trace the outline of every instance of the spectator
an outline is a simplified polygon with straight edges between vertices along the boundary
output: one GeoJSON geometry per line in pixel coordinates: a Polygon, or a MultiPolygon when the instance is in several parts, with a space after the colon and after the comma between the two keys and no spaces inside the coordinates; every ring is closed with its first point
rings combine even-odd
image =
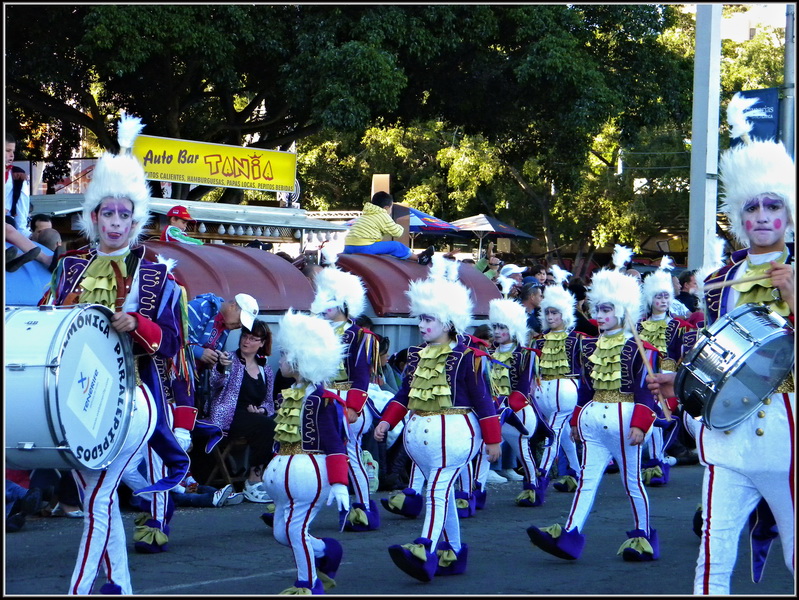
{"type": "Polygon", "coordinates": [[[228,484],[219,489],[212,486],[199,484],[189,472],[184,480],[169,493],[174,497],[175,505],[182,508],[187,507],[211,507],[216,508],[239,504],[244,500],[244,493],[236,493],[232,484],[228,484]]]}
{"type": "Polygon", "coordinates": [[[506,278],[511,280],[514,282],[509,290],[507,290],[506,297],[513,298],[518,297],[520,289],[522,285],[522,274],[525,270],[525,268],[514,264],[507,264],[501,267],[498,279],[506,278]]]}
{"type": "Polygon", "coordinates": [[[641,273],[637,270],[633,268],[630,268],[626,270],[626,274],[629,276],[633,277],[640,285],[642,282],[642,277],[641,273]]]}
{"type": "Polygon", "coordinates": [[[543,284],[531,283],[523,285],[520,290],[518,299],[524,307],[528,316],[526,320],[533,340],[542,334],[542,329],[540,305],[543,298],[543,284]]]}
{"type": "Polygon", "coordinates": [[[396,238],[404,234],[404,227],[392,220],[391,213],[394,198],[386,192],[380,191],[373,195],[370,202],[366,203],[363,208],[363,213],[351,226],[346,236],[345,241],[344,254],[385,254],[394,256],[400,259],[416,261],[424,265],[428,264],[435,251],[434,245],[429,247],[418,255],[414,254],[409,247],[397,241],[381,241],[385,234],[396,238]]]}
{"type": "Polygon", "coordinates": [[[266,359],[271,354],[272,336],[268,324],[256,318],[250,327],[243,327],[238,348],[232,355],[224,354],[210,374],[211,403],[207,412],[211,421],[228,434],[228,439],[245,437],[251,450],[250,467],[243,491],[246,500],[256,503],[267,503],[271,501],[263,487],[263,471],[271,458],[275,427],[274,416],[274,374],[266,359]]]}
{"type": "Polygon", "coordinates": [[[488,243],[485,256],[479,259],[475,265],[477,269],[484,273],[487,277],[493,281],[499,276],[499,269],[503,266],[503,261],[493,252],[494,246],[494,242],[490,242],[488,243]]]}
{"type": "Polygon", "coordinates": [[[27,516],[38,514],[41,503],[41,491],[37,488],[31,488],[27,489],[11,480],[6,479],[6,516],[5,529],[7,533],[19,531],[24,525],[27,516]]]}
{"type": "Polygon", "coordinates": [[[591,337],[595,337],[599,335],[599,330],[595,320],[589,318],[586,305],[587,299],[587,289],[582,280],[578,277],[573,277],[569,282],[568,289],[574,296],[576,300],[575,317],[575,323],[574,327],[575,331],[579,332],[591,337]]]}
{"type": "Polygon", "coordinates": [[[529,273],[532,276],[536,278],[542,287],[546,285],[547,281],[547,270],[546,266],[540,263],[537,263],[530,268],[529,273]]]}
{"type": "Polygon", "coordinates": [[[698,287],[696,279],[696,270],[686,270],[681,273],[678,279],[679,280],[680,290],[675,299],[680,302],[688,309],[689,313],[693,313],[699,310],[699,299],[697,295],[698,287]]]}
{"type": "Polygon", "coordinates": [[[168,219],[168,226],[162,231],[160,239],[162,241],[178,242],[193,245],[203,245],[202,240],[188,236],[185,232],[188,224],[195,221],[190,215],[186,207],[180,205],[170,208],[166,215],[168,219]]]}
{"type": "Polygon", "coordinates": [[[6,222],[10,224],[26,238],[30,236],[31,232],[28,225],[30,206],[30,191],[27,173],[22,169],[13,165],[16,147],[16,140],[10,133],[6,133],[5,161],[6,165],[5,178],[5,208],[6,222]]]}
{"type": "Polygon", "coordinates": [[[40,214],[36,214],[31,219],[30,224],[31,232],[30,239],[37,242],[39,233],[47,229],[52,229],[52,221],[50,215],[40,214]]]}

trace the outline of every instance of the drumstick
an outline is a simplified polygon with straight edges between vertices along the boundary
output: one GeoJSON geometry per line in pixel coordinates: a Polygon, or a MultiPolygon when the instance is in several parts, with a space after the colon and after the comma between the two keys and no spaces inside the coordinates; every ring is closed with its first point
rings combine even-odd
{"type": "Polygon", "coordinates": [[[771,275],[762,274],[760,275],[750,276],[735,280],[729,280],[707,284],[703,286],[704,291],[712,290],[726,287],[740,283],[746,283],[760,281],[770,278],[771,275]]]}
{"type": "MultiPolygon", "coordinates": [[[[628,316],[628,324],[630,324],[634,339],[642,358],[648,374],[649,375],[654,378],[654,371],[645,353],[643,343],[638,334],[637,329],[628,316]]],[[[667,404],[660,393],[659,391],[656,398],[662,409],[667,420],[671,420],[672,414],[667,404]]]]}

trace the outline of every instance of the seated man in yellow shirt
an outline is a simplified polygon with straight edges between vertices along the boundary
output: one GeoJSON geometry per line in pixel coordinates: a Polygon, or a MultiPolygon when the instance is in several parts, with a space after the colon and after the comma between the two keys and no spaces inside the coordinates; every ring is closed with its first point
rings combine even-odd
{"type": "Polygon", "coordinates": [[[432,245],[417,256],[409,247],[397,241],[382,241],[383,235],[389,235],[396,238],[404,233],[403,227],[391,219],[390,215],[393,202],[393,197],[386,192],[381,191],[374,194],[370,201],[364,205],[363,213],[350,228],[345,239],[344,254],[386,254],[394,256],[400,259],[417,261],[424,265],[428,264],[436,249],[432,245]]]}

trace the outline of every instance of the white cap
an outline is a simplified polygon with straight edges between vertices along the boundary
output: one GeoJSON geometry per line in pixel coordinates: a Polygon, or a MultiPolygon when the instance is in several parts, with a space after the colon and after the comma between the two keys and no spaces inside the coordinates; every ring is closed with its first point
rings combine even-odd
{"type": "Polygon", "coordinates": [[[513,264],[508,264],[503,266],[500,271],[500,275],[504,277],[510,277],[511,275],[523,273],[526,269],[525,267],[521,267],[517,265],[513,264]]]}
{"type": "Polygon", "coordinates": [[[235,296],[235,300],[237,304],[241,309],[241,325],[251,331],[254,322],[257,317],[259,308],[256,300],[248,294],[240,293],[235,296]]]}

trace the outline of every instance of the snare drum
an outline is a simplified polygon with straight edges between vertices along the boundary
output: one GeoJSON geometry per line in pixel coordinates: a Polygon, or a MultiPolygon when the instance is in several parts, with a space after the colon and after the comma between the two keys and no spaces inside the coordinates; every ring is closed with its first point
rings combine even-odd
{"type": "Polygon", "coordinates": [[[698,333],[696,344],[687,354],[675,378],[675,391],[687,412],[694,417],[701,417],[708,428],[730,429],[743,421],[761,406],[786,377],[790,376],[794,362],[794,330],[786,320],[766,306],[759,304],[743,304],[698,333]]]}
{"type": "Polygon", "coordinates": [[[101,305],[82,304],[68,307],[42,306],[6,306],[5,312],[6,353],[5,360],[6,404],[5,415],[7,467],[21,469],[48,468],[73,468],[97,470],[106,468],[120,452],[127,434],[134,405],[135,383],[134,360],[128,335],[117,333],[111,326],[112,311],[101,305]]]}

